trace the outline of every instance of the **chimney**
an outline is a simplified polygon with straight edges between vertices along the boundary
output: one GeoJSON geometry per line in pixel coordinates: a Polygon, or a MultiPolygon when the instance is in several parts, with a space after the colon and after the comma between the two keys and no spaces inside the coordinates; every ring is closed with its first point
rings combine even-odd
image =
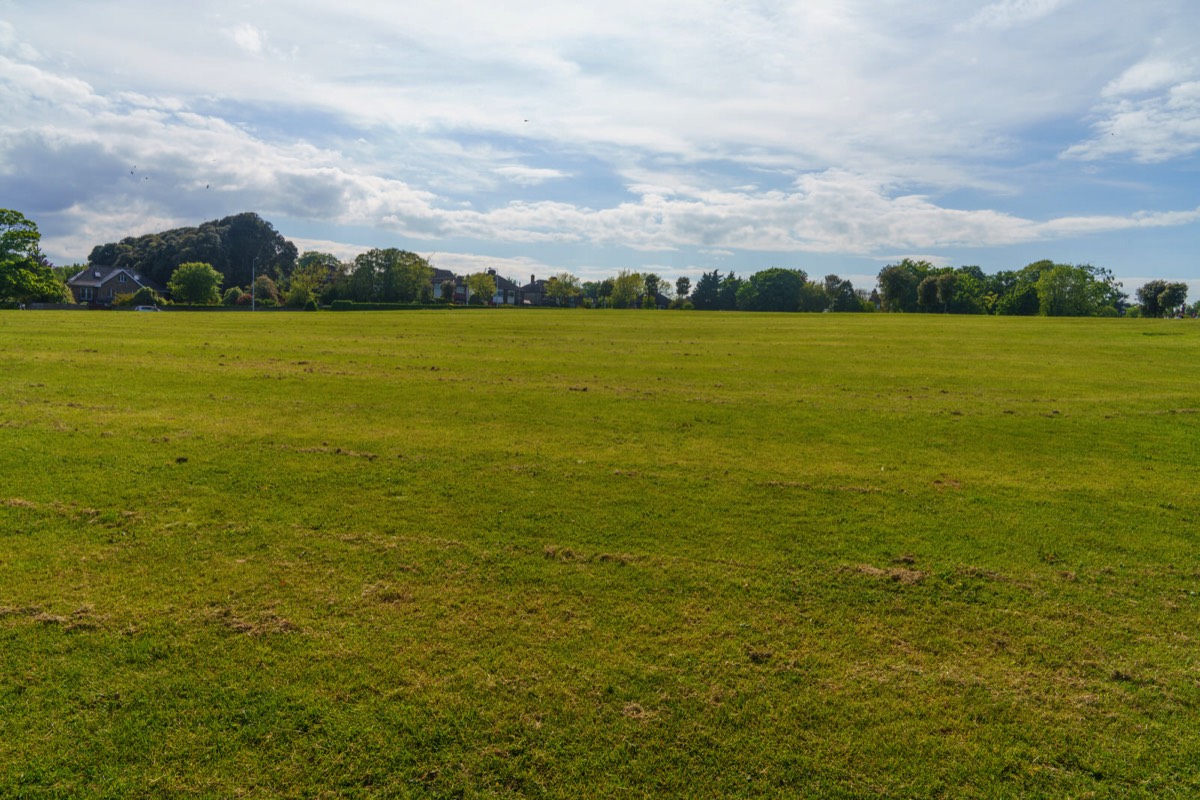
{"type": "Polygon", "coordinates": [[[535,282],[535,275],[531,274],[530,280],[530,284],[536,283],[535,282]]]}

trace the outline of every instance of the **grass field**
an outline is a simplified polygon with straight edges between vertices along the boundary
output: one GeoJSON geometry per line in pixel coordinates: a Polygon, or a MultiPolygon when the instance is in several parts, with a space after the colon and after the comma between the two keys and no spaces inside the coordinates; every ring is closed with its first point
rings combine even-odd
{"type": "Polygon", "coordinates": [[[0,312],[0,797],[108,797],[1195,796],[1200,793],[1200,323],[1147,320],[1066,320],[914,316],[495,311],[474,313],[166,314],[0,312]]]}

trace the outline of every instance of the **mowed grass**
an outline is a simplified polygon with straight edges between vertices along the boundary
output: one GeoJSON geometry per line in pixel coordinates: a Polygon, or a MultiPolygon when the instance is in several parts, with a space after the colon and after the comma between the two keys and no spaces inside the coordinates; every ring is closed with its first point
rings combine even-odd
{"type": "Polygon", "coordinates": [[[0,313],[0,796],[30,797],[1189,796],[1200,794],[1200,526],[1200,324],[1185,321],[1020,319],[917,316],[484,311],[467,313],[240,314],[0,313]]]}

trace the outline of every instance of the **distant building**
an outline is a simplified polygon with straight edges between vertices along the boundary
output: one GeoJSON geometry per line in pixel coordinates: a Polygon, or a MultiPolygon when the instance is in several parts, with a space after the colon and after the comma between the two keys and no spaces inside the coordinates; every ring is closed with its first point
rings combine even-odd
{"type": "Polygon", "coordinates": [[[166,295],[166,289],[148,278],[138,273],[123,267],[110,267],[90,266],[70,278],[67,283],[76,303],[100,307],[111,306],[118,295],[135,293],[138,289],[146,287],[162,295],[166,295]]]}

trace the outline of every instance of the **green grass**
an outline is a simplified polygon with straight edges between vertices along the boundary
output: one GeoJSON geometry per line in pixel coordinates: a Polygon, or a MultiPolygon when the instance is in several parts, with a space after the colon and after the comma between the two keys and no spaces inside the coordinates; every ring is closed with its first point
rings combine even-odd
{"type": "Polygon", "coordinates": [[[0,797],[1008,796],[1189,797],[1200,794],[1200,498],[1200,326],[1190,322],[897,316],[498,311],[494,313],[264,314],[0,313],[0,797]]]}

